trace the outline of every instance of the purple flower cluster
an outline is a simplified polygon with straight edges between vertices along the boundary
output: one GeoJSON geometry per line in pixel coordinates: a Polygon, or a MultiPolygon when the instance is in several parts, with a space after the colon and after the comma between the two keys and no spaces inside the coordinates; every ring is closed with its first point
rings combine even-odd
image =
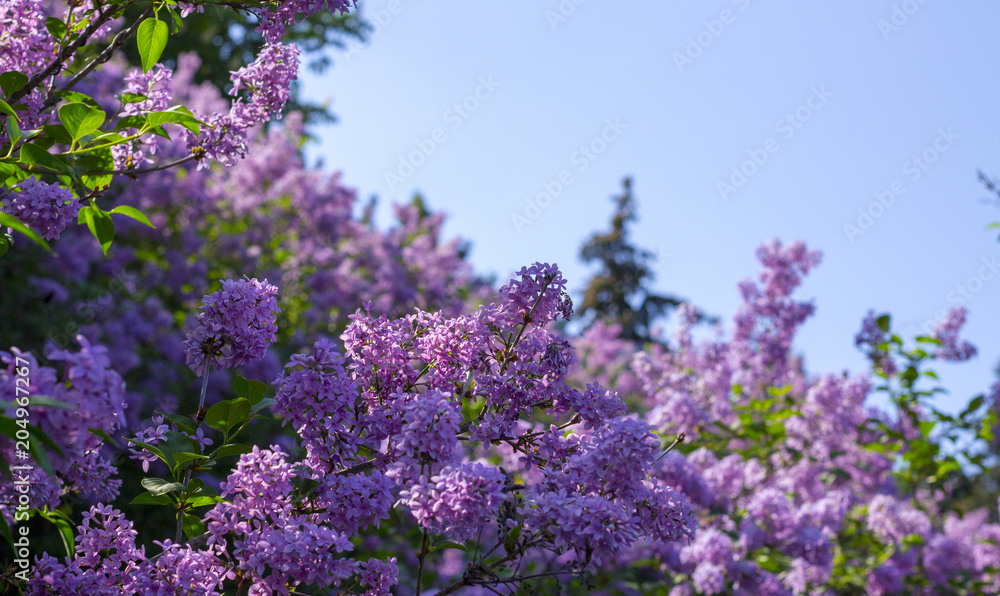
{"type": "Polygon", "coordinates": [[[297,23],[301,18],[306,18],[324,9],[333,12],[347,13],[351,6],[356,6],[356,0],[283,0],[272,4],[267,4],[265,9],[257,14],[260,21],[259,29],[268,43],[276,43],[283,35],[287,26],[297,23]]]}
{"type": "Polygon", "coordinates": [[[374,558],[359,564],[361,568],[360,577],[362,585],[368,587],[365,596],[389,596],[391,586],[398,584],[398,569],[396,565],[397,557],[392,557],[385,562],[374,558]]]}
{"type": "Polygon", "coordinates": [[[284,453],[275,445],[269,450],[262,450],[255,446],[252,452],[242,455],[236,469],[220,487],[230,500],[221,502],[205,515],[210,547],[224,548],[228,536],[233,540],[233,554],[238,571],[252,579],[258,593],[287,593],[287,584],[305,583],[324,586],[337,585],[358,570],[354,560],[333,558],[336,554],[352,550],[353,546],[344,534],[326,526],[319,525],[316,517],[296,512],[292,498],[294,491],[292,483],[295,474],[284,453]]]}
{"type": "Polygon", "coordinates": [[[69,223],[75,221],[81,205],[71,191],[58,185],[38,181],[32,176],[18,184],[19,192],[6,191],[0,199],[5,210],[36,231],[47,240],[57,239],[69,223]]]}
{"type": "MultiPolygon", "coordinates": [[[[63,493],[73,493],[89,502],[112,500],[117,496],[121,481],[113,477],[114,470],[108,458],[101,454],[102,439],[90,429],[112,434],[124,425],[125,386],[120,376],[110,368],[106,347],[92,345],[81,335],[78,340],[82,348],[78,351],[55,350],[49,353],[49,360],[65,362],[60,382],[54,369],[40,366],[32,355],[11,347],[11,352],[0,352],[0,399],[13,404],[24,399],[24,389],[28,389],[28,395],[48,397],[62,403],[66,407],[54,407],[29,404],[30,422],[54,441],[60,452],[50,456],[56,477],[49,477],[38,465],[32,473],[32,504],[56,508],[63,493]],[[18,356],[26,361],[30,384],[27,388],[17,382],[16,370],[25,366],[16,366],[18,356]]],[[[14,505],[19,501],[12,483],[4,483],[0,490],[4,498],[0,510],[9,523],[13,519],[14,505]]],[[[12,459],[15,445],[6,439],[0,448],[8,461],[12,459]]]]}
{"type": "Polygon", "coordinates": [[[686,536],[692,536],[697,526],[691,506],[683,495],[647,478],[648,470],[655,458],[659,443],[646,424],[633,418],[616,418],[597,431],[594,436],[571,442],[561,440],[558,434],[550,434],[546,446],[540,449],[540,454],[550,459],[542,483],[529,488],[525,495],[525,518],[528,527],[553,534],[556,549],[574,549],[578,558],[586,564],[591,556],[597,564],[609,560],[643,537],[659,542],[677,541],[686,536]]]}
{"type": "Polygon", "coordinates": [[[342,465],[357,454],[356,433],[350,429],[356,420],[355,403],[357,399],[357,386],[344,367],[345,361],[336,347],[328,340],[322,339],[314,343],[312,355],[294,354],[281,376],[275,380],[276,392],[272,410],[287,421],[291,421],[301,437],[308,453],[308,460],[314,468],[328,470],[342,465]]]}
{"type": "Polygon", "coordinates": [[[292,83],[297,79],[299,50],[297,46],[267,43],[259,52],[254,62],[233,73],[231,77],[233,84],[230,94],[236,96],[243,90],[249,91],[249,102],[235,101],[233,108],[233,113],[245,128],[265,121],[275,114],[280,114],[290,96],[292,83]]]}
{"type": "Polygon", "coordinates": [[[437,534],[445,535],[452,539],[462,541],[471,538],[491,519],[495,518],[504,498],[505,475],[495,467],[476,462],[468,462],[463,464],[446,466],[432,476],[423,475],[413,484],[401,493],[401,499],[410,509],[418,524],[437,534]]]}
{"type": "Polygon", "coordinates": [[[945,319],[934,327],[932,336],[941,342],[935,355],[942,360],[959,362],[967,360],[976,355],[976,347],[967,341],[960,341],[958,335],[966,320],[967,309],[960,306],[949,310],[945,319]]]}
{"type": "Polygon", "coordinates": [[[277,288],[267,283],[248,278],[243,280],[224,280],[222,289],[204,297],[204,304],[197,318],[198,325],[187,337],[185,342],[187,363],[199,376],[204,375],[207,366],[216,369],[237,367],[263,357],[268,347],[276,338],[275,312],[281,312],[276,303],[277,288]]]}
{"type": "MultiPolygon", "coordinates": [[[[192,150],[199,146],[204,150],[207,156],[226,166],[233,166],[246,155],[248,131],[255,126],[266,122],[272,117],[280,114],[291,94],[291,85],[297,78],[299,50],[297,46],[280,44],[275,39],[265,45],[252,63],[234,72],[231,77],[233,84],[230,94],[238,96],[241,91],[249,91],[247,102],[237,96],[227,114],[217,113],[207,116],[209,130],[197,138],[192,134],[188,134],[188,149],[192,150]]],[[[293,4],[281,1],[280,5],[293,4]]],[[[200,167],[207,163],[202,161],[200,167]]]]}

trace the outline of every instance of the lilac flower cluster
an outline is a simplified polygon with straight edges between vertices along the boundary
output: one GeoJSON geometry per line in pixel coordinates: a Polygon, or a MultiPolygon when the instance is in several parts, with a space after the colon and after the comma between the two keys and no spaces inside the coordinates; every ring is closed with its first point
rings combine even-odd
{"type": "Polygon", "coordinates": [[[357,386],[344,367],[344,359],[337,348],[325,338],[314,343],[312,355],[294,354],[281,376],[275,380],[276,392],[272,409],[276,414],[293,423],[307,450],[309,463],[315,468],[327,471],[339,467],[357,455],[356,433],[349,428],[356,419],[355,402],[357,398],[357,386]]]}
{"type": "Polygon", "coordinates": [[[324,9],[334,12],[347,13],[351,6],[356,5],[356,0],[286,0],[272,4],[266,4],[264,10],[257,13],[260,23],[259,29],[268,43],[275,43],[281,38],[285,31],[287,26],[297,23],[301,18],[306,18],[324,9]]]}
{"type": "Polygon", "coordinates": [[[569,443],[554,433],[549,435],[548,444],[539,451],[543,457],[563,454],[565,459],[549,457],[549,464],[543,472],[544,482],[528,489],[525,495],[527,527],[551,533],[557,549],[572,548],[587,564],[586,552],[597,563],[610,560],[644,535],[660,542],[673,542],[693,535],[697,526],[691,506],[683,495],[647,478],[648,470],[656,456],[659,444],[648,425],[636,419],[622,417],[611,420],[593,436],[569,443]]]}
{"type": "Polygon", "coordinates": [[[275,445],[269,450],[262,450],[255,446],[252,452],[242,455],[237,467],[222,485],[223,493],[231,499],[221,502],[205,515],[210,547],[224,548],[228,536],[232,536],[235,567],[243,576],[251,578],[257,594],[287,593],[287,586],[302,583],[318,585],[322,587],[338,585],[357,571],[357,563],[350,559],[332,558],[337,554],[352,550],[353,546],[345,535],[329,527],[319,525],[314,516],[297,512],[292,500],[294,471],[285,454],[275,445]]]}
{"type": "MultiPolygon", "coordinates": [[[[200,146],[209,157],[226,166],[232,166],[247,154],[247,131],[255,126],[266,122],[273,116],[280,114],[291,94],[291,85],[297,78],[299,49],[294,45],[285,45],[273,40],[264,46],[252,63],[234,72],[231,77],[233,84],[230,94],[237,95],[242,91],[249,91],[248,102],[237,96],[228,113],[215,113],[208,117],[210,131],[197,138],[192,134],[188,134],[188,147],[191,151],[200,146]]],[[[278,5],[291,4],[283,2],[278,5]]]]}
{"type": "MultiPolygon", "coordinates": [[[[56,54],[56,41],[45,27],[45,20],[48,15],[46,3],[40,0],[4,0],[0,5],[0,21],[3,25],[0,29],[0,62],[3,66],[3,72],[18,71],[30,77],[44,69],[56,54]]],[[[33,128],[40,123],[40,110],[44,95],[43,89],[36,89],[24,101],[28,108],[27,112],[21,115],[21,128],[33,128]]],[[[0,134],[6,140],[6,128],[0,134]]]]}
{"type": "MultiPolygon", "coordinates": [[[[694,343],[688,326],[682,325],[670,350],[652,349],[634,356],[631,369],[647,398],[649,423],[668,432],[697,433],[700,444],[670,454],[655,465],[654,476],[692,499],[701,528],[690,545],[647,545],[639,541],[614,559],[625,563],[655,555],[665,564],[664,581],[674,581],[673,594],[820,594],[845,581],[841,573],[874,565],[843,541],[844,531],[882,546],[887,558],[869,572],[857,572],[867,583],[863,589],[872,594],[940,593],[961,585],[998,585],[994,544],[989,539],[996,531],[983,510],[941,520],[936,493],[921,491],[911,495],[900,491],[893,476],[894,455],[879,448],[887,439],[872,429],[876,421],[900,436],[920,437],[917,421],[894,418],[865,404],[875,385],[868,377],[839,375],[806,375],[801,361],[791,355],[791,341],[797,328],[812,311],[812,305],[795,301],[790,294],[820,258],[800,244],[785,247],[772,242],[757,253],[765,267],[758,284],[742,284],[744,302],[737,314],[733,339],[694,343]],[[843,562],[836,568],[833,563],[836,544],[843,562]]],[[[897,371],[894,348],[874,313],[869,313],[856,340],[890,382],[897,371]]],[[[975,349],[957,339],[965,312],[954,312],[934,333],[942,347],[929,357],[945,360],[967,358],[975,349]]],[[[611,370],[605,375],[621,378],[621,371],[611,370]]]]}
{"type": "Polygon", "coordinates": [[[0,201],[7,212],[40,233],[46,240],[57,239],[69,223],[75,221],[81,205],[71,191],[58,185],[38,181],[32,176],[18,184],[18,193],[8,190],[0,197],[0,201]]]}
{"type": "Polygon", "coordinates": [[[935,355],[942,360],[959,362],[967,360],[976,355],[977,350],[972,344],[966,341],[960,341],[958,337],[959,332],[965,323],[967,312],[965,308],[960,306],[949,310],[944,320],[934,327],[932,336],[941,342],[935,355]]]}
{"type": "Polygon", "coordinates": [[[247,278],[243,280],[224,280],[222,289],[204,297],[204,304],[197,318],[197,327],[188,334],[185,342],[187,363],[199,376],[204,375],[207,367],[218,369],[236,367],[263,357],[268,347],[276,338],[276,312],[281,312],[276,302],[277,288],[263,281],[247,278]]]}
{"type": "Polygon", "coordinates": [[[174,594],[182,596],[221,596],[223,581],[234,577],[221,563],[214,551],[199,551],[173,544],[169,541],[156,542],[164,551],[155,561],[147,558],[144,547],[136,547],[136,533],[131,522],[125,519],[121,513],[108,505],[98,505],[83,513],[83,522],[79,528],[75,547],[76,558],[63,564],[46,553],[36,561],[33,578],[28,584],[26,593],[30,596],[75,596],[81,594],[108,596],[126,594],[174,594]]]}
{"type": "Polygon", "coordinates": [[[411,511],[418,524],[436,534],[440,534],[459,541],[470,539],[494,517],[504,499],[503,490],[505,482],[505,475],[495,467],[476,462],[468,462],[463,464],[446,466],[432,476],[423,475],[407,489],[401,492],[401,499],[411,511]]]}
{"type": "MultiPolygon", "coordinates": [[[[27,395],[48,397],[62,403],[65,407],[31,405],[31,423],[53,440],[61,453],[53,453],[50,457],[56,477],[47,476],[37,464],[32,476],[33,505],[57,507],[63,494],[76,493],[77,497],[90,502],[111,500],[117,496],[121,481],[113,477],[114,470],[108,458],[101,454],[102,439],[90,429],[112,434],[122,427],[125,419],[124,384],[120,376],[110,369],[106,347],[93,346],[82,336],[77,338],[82,348],[78,351],[54,350],[49,353],[49,360],[65,362],[60,381],[54,368],[40,366],[32,354],[20,352],[16,347],[0,355],[0,400],[13,404],[23,395],[24,387],[17,391],[16,358],[27,360],[30,384],[27,395]]],[[[4,483],[0,490],[4,498],[0,510],[9,524],[13,520],[14,506],[18,499],[11,483],[4,483]]],[[[14,443],[6,440],[0,448],[8,461],[13,460],[14,443]]]]}

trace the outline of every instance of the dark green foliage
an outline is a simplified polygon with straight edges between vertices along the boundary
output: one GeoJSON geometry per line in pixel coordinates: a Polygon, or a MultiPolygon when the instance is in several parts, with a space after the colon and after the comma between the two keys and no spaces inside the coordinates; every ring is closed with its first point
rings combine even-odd
{"type": "Polygon", "coordinates": [[[609,231],[594,233],[583,246],[580,253],[583,263],[599,263],[599,269],[585,290],[583,301],[577,312],[589,325],[598,320],[621,325],[621,338],[640,343],[654,341],[650,334],[652,325],[683,302],[675,296],[655,293],[651,288],[655,277],[654,268],[657,258],[653,251],[637,247],[630,242],[628,224],[636,220],[636,205],[632,193],[630,177],[623,180],[623,193],[613,199],[616,206],[609,231]]]}

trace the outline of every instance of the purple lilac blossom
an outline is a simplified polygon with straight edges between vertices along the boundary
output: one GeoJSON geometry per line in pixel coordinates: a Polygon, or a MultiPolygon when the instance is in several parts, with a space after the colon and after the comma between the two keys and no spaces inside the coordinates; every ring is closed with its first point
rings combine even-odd
{"type": "Polygon", "coordinates": [[[248,278],[243,280],[224,280],[222,289],[204,297],[204,304],[197,318],[198,327],[188,335],[185,342],[188,365],[200,376],[205,374],[206,367],[210,366],[215,369],[236,367],[264,356],[268,347],[276,338],[275,312],[280,312],[276,302],[278,289],[266,282],[248,278]]]}

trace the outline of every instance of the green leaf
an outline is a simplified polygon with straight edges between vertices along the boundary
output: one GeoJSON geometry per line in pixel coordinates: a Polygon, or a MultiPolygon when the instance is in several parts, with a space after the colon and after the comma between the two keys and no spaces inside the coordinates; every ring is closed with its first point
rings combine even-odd
{"type": "Polygon", "coordinates": [[[29,228],[24,224],[9,214],[4,213],[0,213],[0,226],[11,228],[25,235],[51,253],[51,248],[45,240],[34,231],[29,228]]]}
{"type": "Polygon", "coordinates": [[[78,158],[78,165],[86,172],[81,177],[81,182],[88,188],[95,189],[109,185],[113,178],[112,172],[116,169],[112,152],[109,145],[99,147],[85,153],[78,158]]]}
{"type": "Polygon", "coordinates": [[[120,98],[123,104],[127,104],[138,103],[147,100],[148,98],[147,96],[140,94],[128,92],[124,92],[120,98]]]}
{"type": "Polygon", "coordinates": [[[433,552],[446,549],[456,549],[460,550],[465,551],[467,550],[465,546],[461,544],[454,542],[447,541],[437,544],[436,544],[429,548],[429,552],[433,552]]]}
{"type": "Polygon", "coordinates": [[[36,395],[31,397],[29,402],[32,407],[36,406],[49,407],[63,409],[76,409],[76,407],[64,402],[59,401],[47,396],[41,395],[36,395]]]}
{"type": "Polygon", "coordinates": [[[130,115],[128,116],[120,117],[116,123],[115,129],[116,131],[126,129],[141,129],[145,127],[146,121],[145,117],[138,115],[130,115]]]}
{"type": "Polygon", "coordinates": [[[99,437],[117,447],[118,447],[118,443],[106,432],[100,429],[93,428],[89,428],[88,431],[92,434],[99,437]]]}
{"type": "Polygon", "coordinates": [[[10,244],[6,235],[2,235],[0,238],[0,258],[9,250],[10,244]]]}
{"type": "Polygon", "coordinates": [[[115,214],[119,214],[124,215],[142,223],[147,226],[152,228],[154,227],[146,216],[142,212],[135,208],[127,205],[123,205],[114,208],[108,213],[115,214]]]}
{"type": "Polygon", "coordinates": [[[236,444],[230,444],[219,447],[214,453],[214,457],[218,458],[235,455],[240,455],[251,452],[252,448],[248,445],[236,444]]]}
{"type": "Polygon", "coordinates": [[[75,552],[75,540],[73,532],[73,524],[68,520],[57,512],[47,512],[41,514],[48,520],[56,526],[58,530],[65,550],[69,559],[73,559],[75,552]]]}
{"type": "Polygon", "coordinates": [[[965,409],[961,412],[960,416],[963,420],[980,408],[984,402],[984,395],[979,395],[973,399],[965,409]]]}
{"type": "Polygon", "coordinates": [[[164,412],[163,417],[172,422],[179,428],[191,434],[195,434],[197,430],[197,426],[191,418],[177,414],[165,413],[164,412]]]}
{"type": "Polygon", "coordinates": [[[190,461],[208,459],[208,456],[187,452],[178,452],[173,454],[173,457],[176,463],[174,467],[176,470],[183,464],[190,461]]]}
{"type": "Polygon", "coordinates": [[[152,112],[146,112],[145,115],[149,126],[154,127],[169,123],[176,123],[186,128],[194,134],[199,134],[200,126],[205,123],[197,119],[188,109],[183,106],[175,106],[167,110],[152,112]]]}
{"type": "Polygon", "coordinates": [[[83,93],[76,91],[56,91],[55,93],[69,102],[76,102],[83,103],[97,109],[101,109],[100,104],[93,98],[83,93]]]}
{"type": "Polygon", "coordinates": [[[63,124],[49,124],[42,126],[42,130],[45,140],[51,139],[54,143],[69,145],[74,140],[66,128],[63,124]]]}
{"type": "Polygon", "coordinates": [[[166,440],[158,444],[166,459],[168,466],[173,467],[174,465],[172,461],[175,454],[180,453],[188,453],[199,450],[197,444],[185,433],[174,431],[168,431],[166,434],[166,440]]]}
{"type": "Polygon", "coordinates": [[[106,255],[114,236],[115,231],[113,222],[109,214],[92,205],[81,208],[78,218],[87,225],[91,232],[100,243],[103,253],[106,255]]]}
{"type": "Polygon", "coordinates": [[[137,505],[174,505],[174,500],[166,494],[161,494],[155,495],[148,491],[142,493],[130,502],[130,504],[137,505]]]}
{"type": "Polygon", "coordinates": [[[213,505],[222,501],[223,499],[217,496],[211,495],[198,495],[187,500],[187,503],[192,507],[197,507],[213,505]]]}
{"type": "Polygon", "coordinates": [[[889,314],[884,314],[877,318],[876,322],[879,328],[884,332],[888,332],[890,324],[891,318],[889,314]]]}
{"type": "Polygon", "coordinates": [[[185,513],[182,526],[185,536],[189,539],[193,538],[205,532],[205,525],[198,516],[191,514],[185,513]]]}
{"type": "Polygon", "coordinates": [[[267,384],[254,380],[249,380],[241,376],[237,376],[232,382],[232,388],[237,396],[247,398],[251,405],[255,405],[261,401],[265,396],[267,391],[267,384]]]}
{"type": "Polygon", "coordinates": [[[167,458],[165,453],[157,447],[151,444],[140,441],[130,438],[125,438],[128,442],[139,446],[154,454],[162,460],[167,462],[167,458]]]}
{"type": "Polygon", "coordinates": [[[228,431],[237,425],[249,420],[251,413],[251,407],[249,401],[245,398],[241,398],[230,400],[225,400],[210,407],[206,415],[205,422],[208,426],[224,431],[228,431]]]}
{"type": "Polygon", "coordinates": [[[36,143],[27,143],[21,146],[19,160],[20,162],[28,165],[40,165],[57,172],[69,173],[73,172],[65,162],[49,153],[47,149],[36,143]]]}
{"type": "Polygon", "coordinates": [[[13,148],[23,136],[23,134],[15,119],[9,118],[6,123],[8,136],[13,148]]]}
{"type": "Polygon", "coordinates": [[[99,129],[107,117],[104,111],[81,102],[66,103],[58,109],[59,118],[75,142],[84,136],[99,129]]]}
{"type": "Polygon", "coordinates": [[[0,531],[3,535],[11,549],[11,552],[15,552],[11,531],[4,517],[0,515],[0,531]]]}
{"type": "Polygon", "coordinates": [[[20,122],[20,118],[19,117],[11,106],[4,100],[0,100],[0,113],[4,113],[11,117],[20,122]]]}
{"type": "Polygon", "coordinates": [[[67,30],[66,24],[61,19],[54,17],[48,17],[45,21],[46,28],[55,40],[62,40],[66,34],[67,30]]]}
{"type": "Polygon", "coordinates": [[[0,88],[3,92],[5,97],[9,97],[26,86],[29,81],[28,77],[23,73],[16,71],[7,71],[0,75],[0,88]]]}
{"type": "Polygon", "coordinates": [[[138,48],[144,72],[147,73],[157,62],[166,46],[168,35],[168,27],[166,23],[159,20],[155,17],[149,17],[140,24],[136,34],[138,48]]]}
{"type": "Polygon", "coordinates": [[[145,478],[141,481],[141,485],[149,491],[154,496],[167,494],[175,491],[182,490],[185,488],[183,484],[166,480],[161,478],[145,478]]]}

